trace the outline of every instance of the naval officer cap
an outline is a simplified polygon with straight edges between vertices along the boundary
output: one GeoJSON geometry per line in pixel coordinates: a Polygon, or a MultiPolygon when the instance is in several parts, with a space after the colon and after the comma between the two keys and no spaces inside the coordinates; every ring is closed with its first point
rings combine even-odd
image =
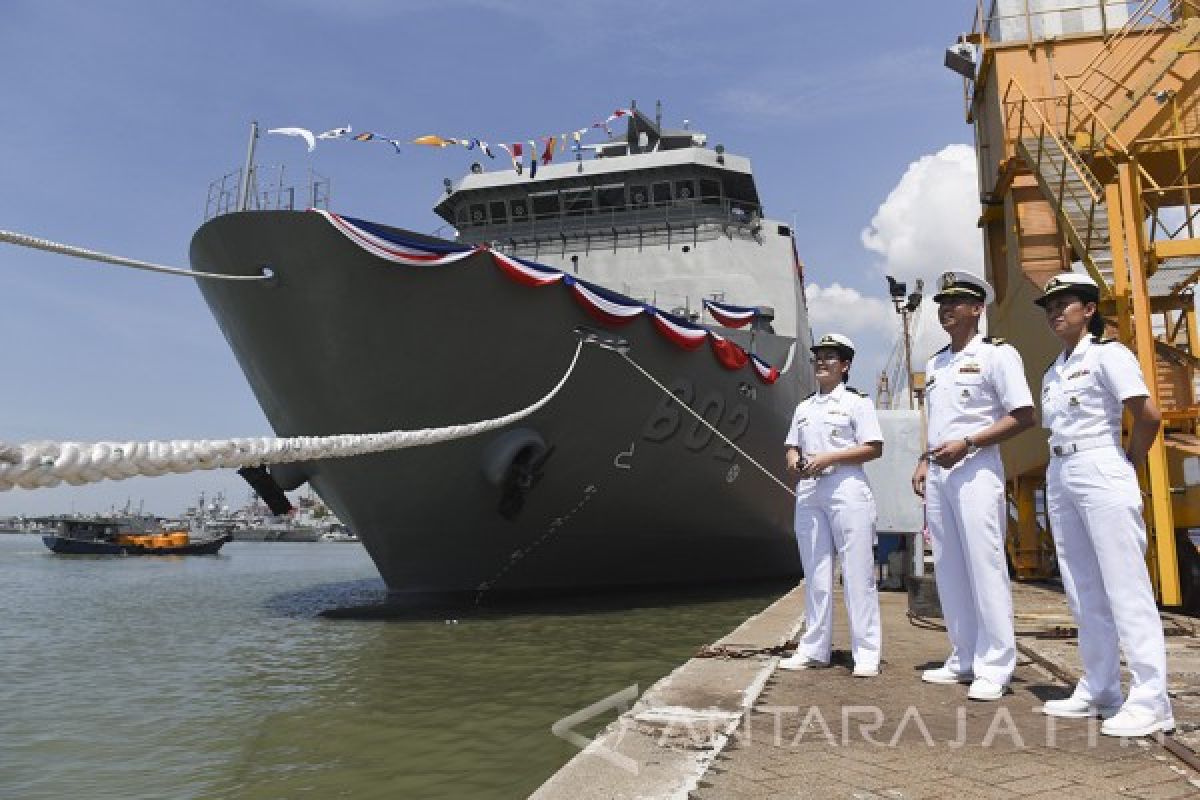
{"type": "Polygon", "coordinates": [[[1033,301],[1044,308],[1048,301],[1054,297],[1068,293],[1079,297],[1086,302],[1095,302],[1099,300],[1100,291],[1097,284],[1089,275],[1078,273],[1064,273],[1053,277],[1045,285],[1042,296],[1033,301]]]}
{"type": "Polygon", "coordinates": [[[823,336],[809,348],[814,354],[819,349],[835,349],[843,356],[844,360],[849,360],[853,359],[855,352],[855,347],[852,341],[847,337],[843,335],[835,333],[828,333],[823,336]]]}
{"type": "Polygon", "coordinates": [[[934,295],[933,300],[939,303],[943,301],[958,298],[966,298],[985,303],[992,303],[995,297],[994,290],[986,280],[970,272],[958,270],[945,272],[940,276],[938,293],[934,295]]]}

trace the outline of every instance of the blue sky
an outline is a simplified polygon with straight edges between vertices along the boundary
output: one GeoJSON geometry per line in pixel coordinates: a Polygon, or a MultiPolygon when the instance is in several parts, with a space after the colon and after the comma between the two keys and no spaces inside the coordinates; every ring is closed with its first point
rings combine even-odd
{"type": "MultiPolygon", "coordinates": [[[[381,0],[198,2],[7,0],[0,35],[0,90],[5,112],[0,139],[0,227],[149,261],[186,266],[189,239],[202,220],[208,182],[241,165],[249,122],[323,129],[346,124],[408,138],[428,132],[514,141],[582,126],[635,99],[646,110],[661,98],[669,125],[683,121],[752,160],[768,216],[796,222],[798,242],[810,281],[823,292],[838,283],[842,298],[865,312],[886,308],[881,271],[894,254],[864,246],[862,234],[903,181],[949,145],[972,141],[962,117],[961,81],[941,66],[942,50],[971,19],[974,3],[917,1],[843,5],[820,2],[669,3],[647,0],[578,4],[506,0],[385,2],[381,0]]],[[[6,343],[0,387],[0,441],[189,438],[267,434],[268,427],[196,288],[189,280],[136,272],[0,245],[0,335],[6,343]]],[[[397,157],[385,146],[327,142],[308,156],[299,140],[271,136],[259,141],[259,163],[313,168],[331,178],[335,210],[427,232],[441,223],[429,210],[445,177],[457,177],[473,159],[467,151],[408,147],[397,157]]],[[[201,490],[225,489],[239,503],[247,493],[233,473],[199,473],[75,488],[0,493],[0,514],[102,510],[131,498],[162,514],[179,511],[201,490]]],[[[892,320],[864,313],[851,333],[864,344],[855,382],[872,390],[892,320]]]]}

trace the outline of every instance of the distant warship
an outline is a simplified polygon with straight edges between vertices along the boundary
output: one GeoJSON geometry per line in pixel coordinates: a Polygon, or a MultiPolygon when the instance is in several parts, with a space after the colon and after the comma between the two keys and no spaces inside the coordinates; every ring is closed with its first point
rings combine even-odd
{"type": "Polygon", "coordinates": [[[635,109],[625,136],[577,149],[574,161],[540,166],[535,177],[475,166],[456,183],[449,180],[434,210],[458,231],[453,241],[321,211],[241,211],[216,215],[195,233],[190,252],[193,270],[248,275],[269,267],[275,278],[262,284],[199,280],[200,288],[275,432],[281,436],[371,432],[441,426],[495,417],[529,405],[556,383],[575,352],[578,328],[591,328],[621,339],[632,359],[673,392],[679,403],[611,351],[588,347],[566,386],[549,405],[508,430],[435,446],[271,468],[258,483],[289,491],[306,481],[362,540],[392,593],[476,598],[501,594],[578,592],[606,588],[728,582],[798,574],[790,496],[678,405],[683,401],[782,479],[783,439],[797,400],[813,390],[802,270],[789,225],[764,218],[749,162],[691,130],[668,130],[635,109]]]}

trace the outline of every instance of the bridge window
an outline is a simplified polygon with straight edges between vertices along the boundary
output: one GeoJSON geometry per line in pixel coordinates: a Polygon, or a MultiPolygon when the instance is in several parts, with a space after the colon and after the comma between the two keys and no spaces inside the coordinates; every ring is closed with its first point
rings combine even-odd
{"type": "Polygon", "coordinates": [[[578,216],[585,215],[592,210],[592,198],[590,189],[584,189],[582,190],[569,190],[562,192],[562,199],[565,212],[567,216],[578,216]]]}
{"type": "Polygon", "coordinates": [[[455,215],[459,228],[469,223],[469,212],[465,204],[457,206],[455,215]]]}
{"type": "Polygon", "coordinates": [[[505,223],[507,220],[507,207],[505,201],[493,201],[489,203],[489,209],[491,217],[491,222],[496,223],[505,223]]]}
{"type": "Polygon", "coordinates": [[[696,195],[694,182],[690,180],[675,181],[675,197],[677,201],[690,201],[694,200],[696,195]]]}
{"type": "Polygon", "coordinates": [[[623,184],[615,184],[598,187],[596,190],[596,203],[598,208],[604,210],[622,209],[625,204],[625,188],[623,184]]]}
{"type": "Polygon", "coordinates": [[[630,205],[635,208],[643,208],[647,206],[649,202],[649,195],[646,185],[634,185],[630,187],[630,205]]]}
{"type": "Polygon", "coordinates": [[[669,203],[671,199],[670,182],[657,182],[652,185],[652,198],[655,205],[669,203]]]}
{"type": "Polygon", "coordinates": [[[513,221],[522,221],[528,218],[528,201],[524,198],[512,200],[510,205],[513,221]]]}
{"type": "Polygon", "coordinates": [[[721,186],[719,180],[705,179],[699,179],[700,199],[703,204],[710,204],[719,205],[721,201],[721,186]]]}
{"type": "Polygon", "coordinates": [[[531,195],[532,207],[533,214],[535,219],[544,219],[560,215],[559,197],[557,192],[547,192],[531,195]]]}
{"type": "Polygon", "coordinates": [[[484,204],[481,203],[477,204],[472,204],[469,206],[470,216],[469,222],[473,225],[481,225],[487,223],[486,210],[484,204]]]}

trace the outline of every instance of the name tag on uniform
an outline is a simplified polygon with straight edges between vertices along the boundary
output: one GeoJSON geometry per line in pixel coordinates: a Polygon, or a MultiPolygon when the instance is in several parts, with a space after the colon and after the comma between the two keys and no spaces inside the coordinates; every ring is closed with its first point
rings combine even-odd
{"type": "Polygon", "coordinates": [[[959,372],[961,374],[981,374],[981,368],[979,364],[973,363],[969,363],[960,367],[959,372]]]}

